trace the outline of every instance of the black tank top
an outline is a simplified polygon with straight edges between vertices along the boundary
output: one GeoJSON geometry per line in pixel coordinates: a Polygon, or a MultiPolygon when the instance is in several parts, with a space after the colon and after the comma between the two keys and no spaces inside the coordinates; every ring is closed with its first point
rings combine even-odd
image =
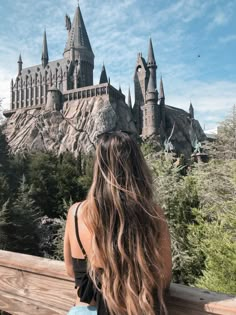
{"type": "MultiPolygon", "coordinates": [[[[72,261],[75,278],[75,288],[79,287],[77,293],[79,297],[81,302],[87,303],[89,304],[93,300],[95,300],[97,308],[97,315],[109,315],[109,313],[101,294],[101,292],[97,289],[87,271],[87,257],[86,252],[83,246],[79,236],[78,219],[77,215],[80,204],[80,202],[77,206],[74,217],[75,229],[76,237],[80,248],[85,258],[81,259],[72,257],[72,261]]],[[[97,285],[99,286],[99,282],[97,285]]]]}

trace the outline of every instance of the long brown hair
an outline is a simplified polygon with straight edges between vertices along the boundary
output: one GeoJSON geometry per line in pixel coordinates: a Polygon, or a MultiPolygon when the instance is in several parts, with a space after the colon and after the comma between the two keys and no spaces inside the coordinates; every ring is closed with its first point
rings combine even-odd
{"type": "Polygon", "coordinates": [[[166,314],[166,309],[163,297],[164,284],[163,273],[163,261],[159,253],[158,244],[160,220],[157,207],[153,199],[152,178],[140,149],[135,140],[126,133],[117,131],[110,134],[104,134],[99,141],[96,152],[93,181],[87,199],[84,215],[85,221],[92,233],[93,237],[92,243],[93,255],[90,259],[89,270],[94,282],[98,273],[95,260],[99,262],[103,270],[100,278],[103,296],[111,314],[134,315],[146,314],[151,315],[156,314],[155,307],[158,301],[161,313],[166,314]]]}

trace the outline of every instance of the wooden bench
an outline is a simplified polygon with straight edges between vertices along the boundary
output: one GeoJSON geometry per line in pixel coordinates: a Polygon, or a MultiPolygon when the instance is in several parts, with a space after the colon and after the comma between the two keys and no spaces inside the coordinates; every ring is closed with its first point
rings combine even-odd
{"type": "MultiPolygon", "coordinates": [[[[66,274],[63,262],[11,252],[4,251],[0,251],[0,309],[11,314],[22,315],[65,315],[74,302],[75,297],[75,293],[73,281],[66,274]]],[[[169,315],[181,315],[185,314],[190,315],[213,314],[224,315],[236,315],[236,297],[207,291],[176,284],[172,284],[168,301],[168,305],[169,315]]]]}

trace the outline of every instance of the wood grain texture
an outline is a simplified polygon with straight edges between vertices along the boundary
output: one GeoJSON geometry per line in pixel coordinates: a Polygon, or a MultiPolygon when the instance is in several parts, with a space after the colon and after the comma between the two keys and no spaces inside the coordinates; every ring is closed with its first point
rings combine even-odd
{"type": "MultiPolygon", "coordinates": [[[[65,315],[74,302],[76,294],[73,281],[66,275],[64,263],[43,258],[4,251],[0,251],[0,309],[8,312],[14,315],[65,315]]],[[[211,315],[236,315],[236,297],[207,291],[176,284],[172,284],[168,298],[168,305],[169,315],[202,315],[206,314],[211,315]]]]}

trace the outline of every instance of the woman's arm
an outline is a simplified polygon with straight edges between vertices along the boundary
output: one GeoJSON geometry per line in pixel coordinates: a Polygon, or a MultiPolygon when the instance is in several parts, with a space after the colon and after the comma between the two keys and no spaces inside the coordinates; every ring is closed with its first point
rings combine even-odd
{"type": "Polygon", "coordinates": [[[71,277],[74,277],[74,274],[72,261],[71,248],[69,236],[69,222],[71,218],[71,211],[72,211],[71,207],[68,212],[66,223],[64,239],[64,260],[67,274],[71,277]]]}

